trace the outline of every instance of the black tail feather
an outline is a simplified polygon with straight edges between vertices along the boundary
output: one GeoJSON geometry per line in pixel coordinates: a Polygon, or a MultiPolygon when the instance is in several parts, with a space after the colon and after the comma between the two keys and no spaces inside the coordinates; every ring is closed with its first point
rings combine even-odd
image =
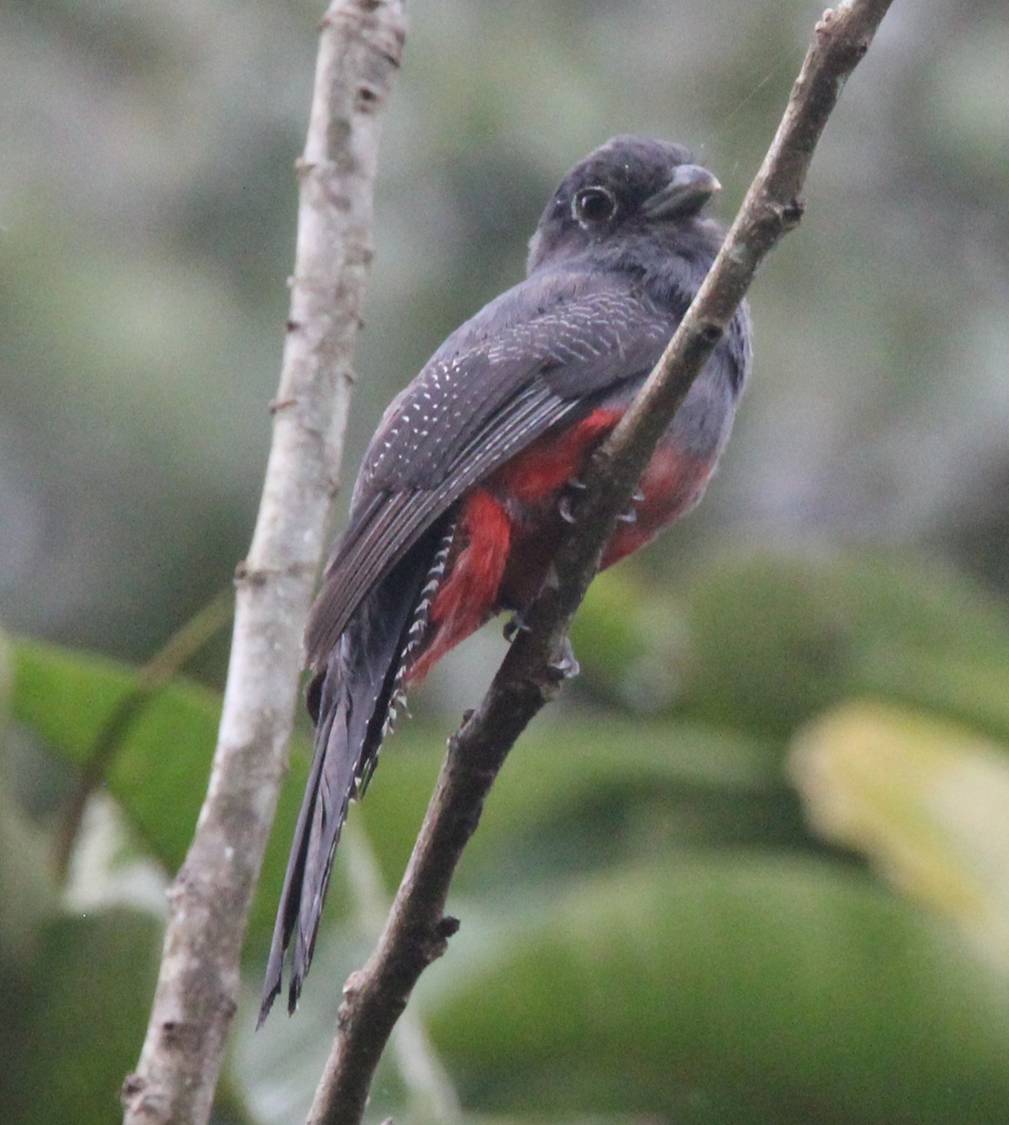
{"type": "Polygon", "coordinates": [[[410,628],[439,538],[433,533],[416,546],[360,605],[327,661],[326,666],[309,688],[308,703],[316,723],[314,758],[289,857],[264,982],[258,1024],[262,1025],[283,985],[284,960],[291,949],[291,977],[288,988],[288,1010],[294,1012],[313,954],[335,851],[351,799],[360,795],[376,762],[395,695],[401,686],[400,667],[412,640],[410,628]]]}
{"type": "MultiPolygon", "coordinates": [[[[257,1027],[262,1025],[282,987],[283,962],[299,912],[309,840],[309,827],[313,821],[322,768],[332,720],[317,728],[316,746],[309,778],[296,825],[278,909],[265,978],[257,1027]]],[[[297,997],[293,996],[289,1001],[289,1010],[293,1010],[297,997]]]]}

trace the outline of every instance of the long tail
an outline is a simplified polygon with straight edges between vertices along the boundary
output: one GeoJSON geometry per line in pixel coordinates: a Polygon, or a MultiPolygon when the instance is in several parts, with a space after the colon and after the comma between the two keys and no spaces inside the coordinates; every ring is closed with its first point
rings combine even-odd
{"type": "Polygon", "coordinates": [[[403,676],[411,654],[421,641],[434,585],[444,569],[451,533],[427,535],[363,601],[309,690],[308,703],[316,728],[313,763],[295,831],[279,905],[264,984],[258,1024],[262,1025],[282,987],[283,963],[291,947],[288,1010],[294,1012],[313,954],[336,848],[351,799],[362,795],[376,764],[381,745],[402,700],[403,676]]]}

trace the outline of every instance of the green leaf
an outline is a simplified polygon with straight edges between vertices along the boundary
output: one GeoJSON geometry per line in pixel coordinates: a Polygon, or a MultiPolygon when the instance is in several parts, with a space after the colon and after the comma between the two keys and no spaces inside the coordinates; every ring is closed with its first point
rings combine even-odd
{"type": "Polygon", "coordinates": [[[688,589],[689,637],[682,702],[688,712],[754,732],[785,738],[798,724],[853,694],[874,695],[920,704],[1009,740],[1009,695],[1004,686],[1004,670],[1009,654],[1009,617],[1005,605],[941,566],[901,559],[858,556],[804,556],[766,553],[711,561],[688,589]]]}
{"type": "Polygon", "coordinates": [[[828,713],[798,735],[791,769],[814,827],[827,839],[863,852],[880,871],[908,895],[956,921],[972,939],[1009,970],[1009,778],[1006,747],[993,744],[968,730],[908,711],[873,703],[849,703],[828,713]]]}
{"type": "Polygon", "coordinates": [[[492,950],[462,975],[465,958],[435,964],[427,990],[431,1028],[470,1109],[556,1114],[634,1112],[680,1123],[813,1122],[946,1124],[1009,1121],[1009,1072],[1004,1063],[1009,1007],[1005,980],[964,954],[947,933],[858,873],[826,860],[724,853],[667,860],[648,869],[619,871],[583,884],[553,906],[538,924],[511,918],[492,950]]]}
{"type": "Polygon", "coordinates": [[[641,712],[654,712],[668,705],[676,694],[675,662],[683,643],[685,626],[682,603],[672,600],[662,588],[644,580],[640,571],[633,567],[617,567],[601,573],[594,580],[572,626],[571,639],[581,664],[582,674],[572,687],[577,694],[590,693],[618,706],[641,712]]]}
{"type": "Polygon", "coordinates": [[[114,1121],[119,1113],[118,1094],[124,1076],[135,1064],[154,985],[160,941],[160,924],[149,915],[118,909],[81,917],[62,916],[49,922],[41,932],[35,960],[5,986],[5,1017],[2,1027],[6,1119],[26,1125],[46,1125],[61,1121],[85,1124],[114,1121]]]}
{"type": "MultiPolygon", "coordinates": [[[[106,774],[106,786],[120,804],[145,847],[172,874],[183,862],[205,793],[220,712],[219,694],[180,678],[151,698],[128,727],[106,774]]],[[[36,733],[54,751],[76,766],[85,763],[108,717],[135,688],[135,674],[128,667],[101,657],[18,638],[14,643],[13,718],[36,733]]],[[[292,749],[290,775],[285,782],[258,892],[253,904],[247,948],[251,956],[265,956],[291,838],[307,774],[308,750],[297,739],[292,749]]],[[[347,897],[339,886],[342,876],[336,872],[333,915],[341,914],[347,897]]]]}
{"type": "Polygon", "coordinates": [[[51,875],[49,858],[40,835],[20,814],[7,789],[0,787],[0,903],[8,904],[8,908],[0,910],[0,971],[21,966],[35,954],[42,924],[57,912],[58,897],[51,875]]]}
{"type": "MultiPolygon", "coordinates": [[[[487,801],[479,829],[470,842],[454,886],[457,893],[495,897],[509,893],[528,894],[531,887],[567,879],[573,871],[593,870],[635,855],[651,856],[674,847],[749,841],[799,842],[806,836],[795,796],[784,780],[778,751],[741,736],[683,722],[633,720],[607,713],[591,720],[571,710],[538,719],[512,751],[487,801]]],[[[368,799],[350,815],[362,816],[389,887],[399,881],[434,785],[447,732],[409,723],[389,743],[368,799]]]]}

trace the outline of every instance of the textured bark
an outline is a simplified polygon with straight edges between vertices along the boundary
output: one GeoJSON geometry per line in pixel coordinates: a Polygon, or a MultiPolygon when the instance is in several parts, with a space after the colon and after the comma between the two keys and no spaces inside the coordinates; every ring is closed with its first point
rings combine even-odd
{"type": "Polygon", "coordinates": [[[483,701],[453,737],[414,850],[378,944],[366,964],[347,980],[335,1041],[308,1120],[313,1125],[352,1125],[362,1120],[372,1076],[387,1039],[421,972],[442,953],[459,923],[444,913],[450,882],[462,851],[477,825],[484,800],[511,746],[540,708],[556,694],[561,678],[553,669],[563,647],[570,621],[597,569],[600,555],[661,435],[726,328],[766,254],[802,217],[799,195],[818,140],[848,76],[865,53],[892,0],[853,0],[823,14],[773,141],[708,276],[672,340],[627,414],[595,457],[583,478],[587,487],[574,510],[576,526],[557,554],[551,579],[525,617],[531,631],[518,635],[483,701]]]}
{"type": "Polygon", "coordinates": [[[335,0],[323,18],[311,112],[304,155],[296,164],[300,185],[296,257],[280,384],[273,404],[273,439],[249,558],[238,566],[235,622],[224,704],[208,789],[189,852],[170,892],[170,912],[156,994],[137,1071],[126,1079],[121,1092],[127,1124],[207,1122],[238,994],[240,950],[286,761],[302,660],[302,632],[324,546],[325,517],[335,489],[350,394],[352,357],[371,253],[372,200],[380,117],[399,63],[405,34],[402,0],[335,0]]]}

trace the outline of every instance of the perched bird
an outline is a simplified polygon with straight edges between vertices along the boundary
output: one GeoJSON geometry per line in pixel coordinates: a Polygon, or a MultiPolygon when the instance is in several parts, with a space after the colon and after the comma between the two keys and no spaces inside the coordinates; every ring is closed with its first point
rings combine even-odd
{"type": "MultiPolygon", "coordinates": [[[[522,612],[538,591],[564,529],[567,499],[593,449],[615,425],[675,331],[721,244],[722,228],[701,214],[720,183],[681,146],[643,137],[618,135],[571,169],[548,204],[531,239],[526,280],[496,298],[449,336],[414,380],[391,402],[370,444],[352,496],[349,523],[329,563],[307,627],[308,707],[316,727],[314,759],[287,867],[263,992],[261,1022],[281,989],[284,957],[292,947],[289,1010],[294,1011],[313,951],[337,841],[351,799],[362,795],[407,686],[418,683],[442,656],[499,611],[522,612]]],[[[666,432],[639,484],[633,518],[619,524],[601,559],[605,568],[640,547],[699,500],[730,433],[735,406],[750,369],[750,325],[745,306],[737,314],[666,432]]]]}

